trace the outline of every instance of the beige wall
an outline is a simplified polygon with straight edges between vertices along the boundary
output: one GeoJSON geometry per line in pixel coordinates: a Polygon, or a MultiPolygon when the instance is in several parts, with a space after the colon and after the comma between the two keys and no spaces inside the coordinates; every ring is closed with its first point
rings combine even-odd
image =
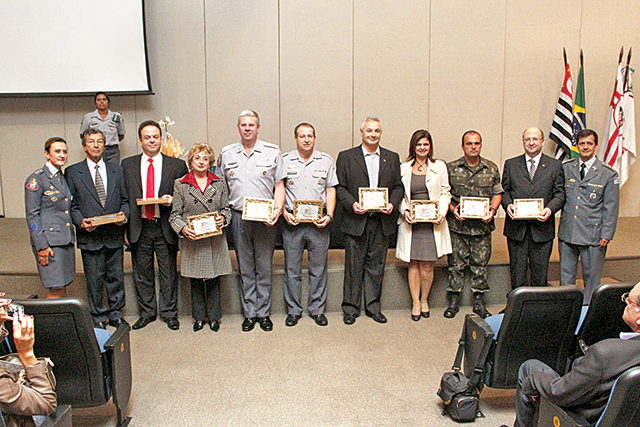
{"type": "MultiPolygon", "coordinates": [[[[125,157],[140,152],[135,133],[139,121],[170,116],[177,124],[170,129],[186,148],[199,141],[209,142],[216,151],[238,139],[235,121],[240,109],[255,108],[262,117],[261,139],[279,144],[283,152],[293,149],[292,129],[299,121],[309,121],[317,127],[318,147],[335,157],[339,151],[359,143],[357,130],[364,115],[380,116],[384,130],[382,144],[406,156],[409,135],[418,127],[431,130],[437,156],[448,161],[460,156],[460,134],[471,127],[484,135],[483,154],[497,163],[522,152],[520,132],[530,125],[549,131],[563,77],[562,47],[566,47],[574,76],[577,80],[579,49],[584,49],[588,125],[602,134],[620,46],[640,47],[640,8],[636,1],[555,0],[484,0],[480,1],[448,0],[417,1],[357,0],[284,0],[184,1],[156,0],[146,3],[148,45],[154,96],[112,96],[112,107],[124,114],[128,133],[121,148],[125,157]]],[[[0,169],[5,216],[23,218],[23,186],[26,175],[43,164],[42,145],[47,137],[60,134],[70,142],[70,164],[84,158],[77,133],[82,115],[94,109],[90,97],[0,99],[0,169]]],[[[640,183],[640,166],[636,165],[622,191],[621,216],[640,216],[640,195],[634,190],[640,183]]],[[[553,154],[554,144],[548,139],[545,151],[553,154]]]]}

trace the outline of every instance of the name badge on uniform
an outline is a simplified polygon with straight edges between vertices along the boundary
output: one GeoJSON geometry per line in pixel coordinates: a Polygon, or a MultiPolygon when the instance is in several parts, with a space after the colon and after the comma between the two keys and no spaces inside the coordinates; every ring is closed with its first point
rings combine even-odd
{"type": "Polygon", "coordinates": [[[272,165],[272,161],[271,160],[267,158],[268,159],[262,159],[256,162],[256,166],[270,167],[272,165]]]}

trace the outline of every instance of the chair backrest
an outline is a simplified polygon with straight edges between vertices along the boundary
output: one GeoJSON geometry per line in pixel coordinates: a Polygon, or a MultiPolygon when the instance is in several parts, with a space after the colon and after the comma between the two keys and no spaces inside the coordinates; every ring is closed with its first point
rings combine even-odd
{"type": "Polygon", "coordinates": [[[632,284],[603,284],[594,289],[586,315],[577,335],[585,344],[589,346],[608,338],[618,338],[621,332],[630,332],[630,328],[622,319],[622,314],[626,306],[621,300],[621,295],[626,292],[630,292],[634,285],[632,284]]]}
{"type": "Polygon", "coordinates": [[[640,367],[634,367],[621,374],[616,381],[613,388],[606,407],[595,427],[637,427],[640,423],[640,367]]]}
{"type": "Polygon", "coordinates": [[[464,332],[465,330],[465,346],[463,368],[464,375],[471,378],[475,368],[479,365],[484,369],[485,360],[479,360],[482,355],[482,350],[485,343],[489,340],[493,341],[494,332],[487,323],[483,321],[481,317],[475,314],[467,314],[465,317],[464,332]]]}
{"type": "Polygon", "coordinates": [[[89,407],[105,404],[109,399],[108,391],[105,382],[105,370],[93,327],[93,323],[88,305],[83,301],[73,298],[62,299],[41,299],[15,300],[14,302],[24,306],[25,313],[34,316],[35,339],[34,352],[39,357],[49,357],[54,363],[53,371],[56,378],[56,390],[59,403],[72,405],[72,407],[89,407]]]}
{"type": "Polygon", "coordinates": [[[562,375],[566,372],[567,362],[575,347],[575,331],[581,311],[582,301],[582,291],[574,285],[554,287],[520,287],[513,290],[508,296],[507,304],[493,354],[488,358],[492,363],[487,385],[494,388],[516,388],[519,367],[526,360],[537,359],[545,363],[562,375]]]}

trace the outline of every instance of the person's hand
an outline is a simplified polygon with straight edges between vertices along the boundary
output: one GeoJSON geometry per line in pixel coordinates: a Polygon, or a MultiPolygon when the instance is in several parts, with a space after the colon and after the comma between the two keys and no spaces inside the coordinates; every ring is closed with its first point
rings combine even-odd
{"type": "Polygon", "coordinates": [[[434,224],[438,225],[443,223],[444,219],[445,219],[444,215],[440,214],[439,214],[437,219],[438,220],[434,221],[434,224]]]}
{"type": "Polygon", "coordinates": [[[296,220],[292,213],[287,212],[289,211],[284,211],[282,215],[287,223],[293,226],[297,226],[299,224],[296,220]]]}
{"type": "Polygon", "coordinates": [[[514,211],[514,206],[513,204],[509,204],[507,209],[507,213],[511,219],[516,219],[514,218],[515,214],[514,211]]]}
{"type": "Polygon", "coordinates": [[[486,217],[482,219],[483,222],[488,223],[492,220],[495,214],[495,210],[493,208],[489,208],[488,213],[486,217]]]}
{"type": "Polygon", "coordinates": [[[37,363],[33,350],[35,340],[34,331],[34,323],[33,316],[25,315],[18,321],[18,314],[14,312],[13,319],[13,336],[16,350],[21,361],[24,366],[27,367],[37,363]]]}
{"type": "Polygon", "coordinates": [[[411,214],[409,210],[405,210],[404,213],[404,219],[408,222],[406,223],[412,224],[416,224],[417,222],[412,219],[411,214]]]}
{"type": "Polygon", "coordinates": [[[325,215],[319,220],[315,222],[314,223],[317,228],[324,228],[329,225],[331,221],[331,217],[330,217],[327,215],[325,215]]]}
{"type": "Polygon", "coordinates": [[[171,207],[172,203],[172,196],[167,194],[166,194],[161,197],[163,201],[161,204],[164,206],[169,207],[171,207]]]}
{"type": "Polygon", "coordinates": [[[387,209],[380,209],[379,211],[384,214],[386,214],[388,215],[392,213],[394,208],[393,204],[389,203],[388,204],[386,208],[387,209]]]}
{"type": "Polygon", "coordinates": [[[367,210],[362,208],[358,202],[354,202],[354,203],[352,206],[354,213],[361,215],[366,213],[369,211],[367,210]]]}
{"type": "Polygon", "coordinates": [[[92,224],[92,220],[88,218],[84,218],[82,221],[81,227],[88,232],[92,232],[98,227],[93,225],[92,224]]]}
{"type": "Polygon", "coordinates": [[[121,226],[126,223],[126,218],[125,214],[121,211],[116,214],[118,220],[115,224],[119,226],[121,226]]]}
{"type": "Polygon", "coordinates": [[[459,221],[463,221],[465,220],[464,218],[460,216],[459,211],[460,205],[458,205],[454,208],[453,213],[455,218],[459,221]]]}
{"type": "Polygon", "coordinates": [[[273,211],[271,219],[269,221],[265,221],[264,224],[268,226],[272,226],[276,224],[281,214],[281,208],[277,207],[278,208],[274,208],[273,211]]]}
{"type": "Polygon", "coordinates": [[[217,217],[216,215],[215,221],[216,227],[219,229],[223,228],[225,224],[225,217],[221,216],[223,215],[218,215],[217,217]]]}
{"type": "Polygon", "coordinates": [[[542,222],[544,222],[550,217],[552,213],[550,209],[548,208],[544,208],[541,215],[537,217],[538,220],[542,222]]]}
{"type": "Polygon", "coordinates": [[[54,258],[55,256],[51,248],[47,246],[47,248],[41,250],[37,252],[38,256],[38,261],[41,266],[47,266],[49,262],[49,257],[50,257],[54,258]]]}
{"type": "Polygon", "coordinates": [[[611,240],[605,239],[600,239],[599,246],[602,247],[606,247],[610,241],[611,240]]]}
{"type": "Polygon", "coordinates": [[[192,241],[195,240],[196,236],[195,232],[191,229],[189,227],[185,226],[181,231],[183,235],[187,239],[192,241]]]}
{"type": "MultiPolygon", "coordinates": [[[[8,321],[13,319],[7,315],[7,311],[5,307],[9,305],[12,301],[9,299],[0,299],[0,326],[3,322],[8,321]]],[[[0,292],[0,296],[4,296],[5,294],[0,292]]]]}

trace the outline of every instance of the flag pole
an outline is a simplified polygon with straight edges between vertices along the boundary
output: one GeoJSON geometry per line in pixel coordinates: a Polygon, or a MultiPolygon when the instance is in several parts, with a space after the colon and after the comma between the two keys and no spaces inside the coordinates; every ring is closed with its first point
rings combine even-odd
{"type": "Polygon", "coordinates": [[[630,47],[627,58],[627,64],[625,73],[625,77],[623,87],[625,92],[628,86],[629,71],[630,69],[629,64],[630,66],[630,61],[632,54],[632,48],[630,47]]]}
{"type": "Polygon", "coordinates": [[[580,67],[583,67],[583,51],[581,48],[580,57],[580,67]]]}
{"type": "Polygon", "coordinates": [[[566,50],[563,46],[563,56],[565,68],[566,68],[567,62],[567,55],[566,50]]]}

